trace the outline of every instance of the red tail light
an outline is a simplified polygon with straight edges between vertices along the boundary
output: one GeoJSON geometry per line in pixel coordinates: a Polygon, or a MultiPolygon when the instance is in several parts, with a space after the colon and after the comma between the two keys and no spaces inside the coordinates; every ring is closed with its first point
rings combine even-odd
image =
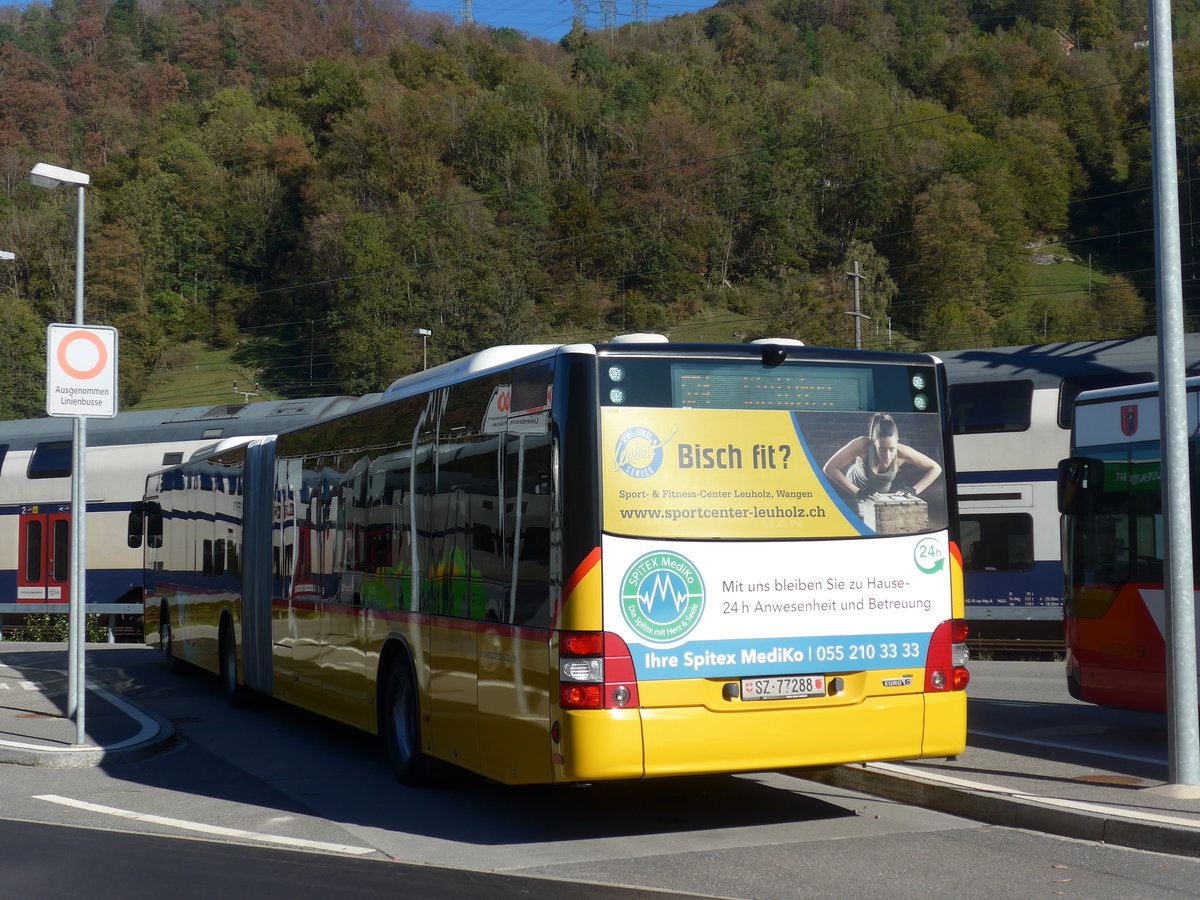
{"type": "Polygon", "coordinates": [[[969,630],[964,620],[946,620],[937,627],[932,635],[926,660],[925,691],[930,693],[964,690],[969,682],[969,671],[964,667],[970,655],[965,642],[969,630]]]}
{"type": "Polygon", "coordinates": [[[592,709],[635,708],[639,706],[638,690],[632,658],[625,642],[614,634],[602,632],[565,632],[560,634],[560,660],[559,669],[560,691],[560,706],[565,709],[592,709]]]}
{"type": "Polygon", "coordinates": [[[604,632],[563,632],[560,639],[560,654],[564,656],[587,657],[603,656],[604,632]]]}

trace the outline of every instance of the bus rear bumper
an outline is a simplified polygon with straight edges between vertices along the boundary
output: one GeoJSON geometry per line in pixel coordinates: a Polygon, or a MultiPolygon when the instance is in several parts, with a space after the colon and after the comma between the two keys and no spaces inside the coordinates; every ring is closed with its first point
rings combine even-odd
{"type": "Polygon", "coordinates": [[[1153,712],[1166,712],[1166,682],[1164,673],[1122,668],[1079,665],[1077,671],[1079,694],[1078,698],[1086,702],[1108,707],[1153,712]]]}
{"type": "Polygon", "coordinates": [[[563,738],[555,769],[557,781],[583,781],[824,766],[877,760],[956,756],[966,748],[966,695],[962,691],[867,698],[850,706],[768,709],[755,702],[735,712],[716,713],[703,707],[644,708],[640,710],[563,712],[563,738]]]}

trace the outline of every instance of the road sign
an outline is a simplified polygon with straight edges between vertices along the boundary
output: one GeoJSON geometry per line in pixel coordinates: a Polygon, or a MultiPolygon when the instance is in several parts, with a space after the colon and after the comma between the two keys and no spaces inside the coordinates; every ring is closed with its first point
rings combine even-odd
{"type": "Polygon", "coordinates": [[[64,324],[50,324],[47,333],[47,354],[46,409],[49,416],[92,417],[114,417],[117,412],[118,337],[116,328],[101,326],[84,326],[64,324]]]}

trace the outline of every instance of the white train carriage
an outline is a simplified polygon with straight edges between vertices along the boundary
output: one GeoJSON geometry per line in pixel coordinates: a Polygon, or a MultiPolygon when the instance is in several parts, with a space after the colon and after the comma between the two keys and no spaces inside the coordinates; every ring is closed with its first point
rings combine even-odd
{"type": "MultiPolygon", "coordinates": [[[[1073,402],[1080,391],[1156,380],[1158,368],[1156,336],[1132,339],[1076,342],[938,352],[946,365],[955,457],[967,617],[974,635],[1004,643],[1014,639],[1058,642],[1062,639],[1063,581],[1055,481],[1058,461],[1068,456],[1073,402]]],[[[1185,335],[1189,373],[1194,373],[1200,360],[1200,334],[1185,335]]]]}
{"type": "MultiPolygon", "coordinates": [[[[309,399],[229,404],[179,409],[123,412],[111,419],[92,419],[87,430],[87,557],[86,612],[138,616],[142,611],[142,498],[148,473],[189,460],[197,452],[302,425],[345,410],[362,401],[358,398],[340,396],[309,399]]],[[[66,612],[70,596],[72,421],[68,418],[0,421],[0,628],[23,621],[29,613],[66,612]]]]}

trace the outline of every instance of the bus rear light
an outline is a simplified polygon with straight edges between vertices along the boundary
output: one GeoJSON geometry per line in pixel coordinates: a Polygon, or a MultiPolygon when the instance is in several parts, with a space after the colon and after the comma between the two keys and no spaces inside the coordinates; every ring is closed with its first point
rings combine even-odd
{"type": "Polygon", "coordinates": [[[563,632],[560,637],[560,656],[583,657],[603,656],[604,651],[604,632],[563,632]]]}
{"type": "Polygon", "coordinates": [[[639,697],[632,657],[626,643],[615,634],[600,632],[565,632],[560,635],[559,679],[560,683],[560,707],[568,709],[596,709],[635,708],[639,706],[639,697]]]}
{"type": "Polygon", "coordinates": [[[568,658],[560,660],[560,681],[567,682],[602,683],[604,679],[604,660],[600,658],[568,658]]]}
{"type": "Polygon", "coordinates": [[[560,706],[565,709],[604,709],[602,690],[600,685],[587,685],[575,684],[562,686],[560,690],[560,706]]]}
{"type": "Polygon", "coordinates": [[[956,667],[953,671],[952,681],[953,685],[953,690],[958,691],[964,690],[968,686],[970,678],[969,672],[966,668],[960,667],[956,667]]]}
{"type": "Polygon", "coordinates": [[[942,622],[935,630],[931,638],[926,663],[925,692],[957,691],[965,689],[969,681],[969,671],[963,666],[969,659],[969,649],[965,642],[968,631],[966,621],[955,619],[942,622]]]}

